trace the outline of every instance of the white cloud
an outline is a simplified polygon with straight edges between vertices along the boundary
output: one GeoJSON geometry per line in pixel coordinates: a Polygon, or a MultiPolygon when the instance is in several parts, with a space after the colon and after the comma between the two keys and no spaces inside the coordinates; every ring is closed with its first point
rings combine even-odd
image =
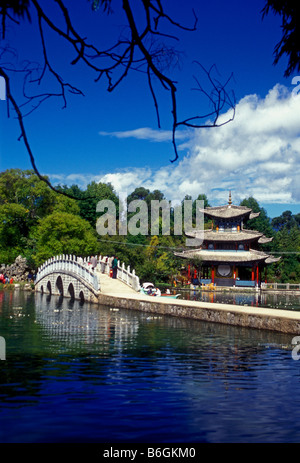
{"type": "MultiPolygon", "coordinates": [[[[151,190],[160,189],[168,199],[183,199],[187,193],[194,198],[204,192],[213,204],[223,204],[227,201],[229,188],[231,190],[234,203],[238,203],[242,199],[251,195],[261,203],[300,203],[300,190],[299,186],[300,168],[300,95],[294,95],[285,87],[276,85],[265,98],[260,98],[256,95],[248,95],[237,104],[235,120],[221,127],[188,132],[190,139],[184,143],[190,152],[177,163],[166,165],[155,171],[148,168],[135,168],[107,174],[98,177],[99,181],[112,183],[116,190],[129,193],[141,185],[151,190]]],[[[170,132],[143,128],[127,132],[101,133],[121,138],[131,136],[156,141],[169,140],[170,132]]],[[[182,136],[187,136],[187,131],[182,136]]],[[[229,116],[225,114],[224,119],[229,116]]]]}
{"type": "MultiPolygon", "coordinates": [[[[157,142],[171,142],[172,138],[172,131],[168,130],[156,130],[146,127],[135,129],[134,130],[110,132],[100,131],[98,135],[105,136],[115,137],[120,139],[125,138],[133,138],[152,141],[157,142]]],[[[177,139],[183,139],[187,137],[189,132],[187,131],[182,131],[178,133],[177,139]]]]}

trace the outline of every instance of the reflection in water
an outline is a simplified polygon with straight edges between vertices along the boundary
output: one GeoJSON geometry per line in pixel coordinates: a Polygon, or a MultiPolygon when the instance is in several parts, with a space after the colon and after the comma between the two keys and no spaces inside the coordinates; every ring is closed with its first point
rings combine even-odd
{"type": "Polygon", "coordinates": [[[205,302],[216,303],[234,304],[239,305],[246,305],[254,307],[266,307],[278,309],[295,310],[300,310],[300,295],[297,295],[289,293],[268,293],[260,291],[242,292],[233,290],[231,291],[198,291],[193,290],[189,291],[182,291],[181,296],[182,299],[193,300],[205,302]]]}
{"type": "Polygon", "coordinates": [[[274,442],[297,442],[300,438],[300,408],[295,399],[299,391],[299,366],[291,357],[291,336],[269,332],[144,313],[128,310],[118,310],[86,303],[22,292],[13,294],[0,292],[0,334],[7,340],[7,362],[0,362],[0,442],[274,442]]]}
{"type": "Polygon", "coordinates": [[[101,349],[105,350],[109,349],[112,340],[114,346],[121,347],[122,342],[134,337],[138,329],[138,319],[130,314],[120,314],[117,309],[111,309],[95,310],[95,306],[81,303],[82,302],[60,297],[61,298],[53,297],[46,300],[46,304],[43,296],[39,294],[35,297],[36,309],[36,321],[46,330],[48,338],[52,340],[57,339],[74,347],[81,344],[90,345],[97,342],[101,342],[101,349]]]}

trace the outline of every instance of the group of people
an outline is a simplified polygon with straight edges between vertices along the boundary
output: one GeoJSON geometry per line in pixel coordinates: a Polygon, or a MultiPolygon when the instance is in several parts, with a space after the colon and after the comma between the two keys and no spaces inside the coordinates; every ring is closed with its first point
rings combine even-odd
{"type": "MultiPolygon", "coordinates": [[[[101,272],[105,274],[105,268],[108,263],[109,263],[111,272],[110,271],[110,276],[115,279],[117,278],[117,274],[118,260],[117,256],[113,255],[111,258],[105,257],[104,256],[101,262],[101,272]]],[[[96,256],[92,256],[90,262],[91,267],[93,271],[97,267],[98,261],[96,256]]]]}
{"type": "Polygon", "coordinates": [[[12,284],[14,280],[12,279],[14,278],[9,278],[6,274],[2,274],[1,272],[0,277],[0,283],[4,284],[8,284],[8,283],[12,284]]]}

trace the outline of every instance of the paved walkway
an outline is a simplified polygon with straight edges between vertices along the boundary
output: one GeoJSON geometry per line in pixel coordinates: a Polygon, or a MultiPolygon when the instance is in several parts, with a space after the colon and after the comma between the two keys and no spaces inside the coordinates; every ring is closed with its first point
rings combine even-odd
{"type": "Polygon", "coordinates": [[[140,294],[130,287],[121,281],[117,279],[114,279],[110,277],[106,274],[100,273],[102,272],[97,271],[98,279],[100,283],[100,290],[102,294],[107,295],[125,295],[129,294],[133,295],[133,294],[137,295],[140,294]]]}
{"type": "Polygon", "coordinates": [[[162,297],[153,297],[153,298],[136,291],[119,280],[110,278],[107,274],[103,274],[97,270],[97,274],[100,282],[100,293],[102,296],[102,304],[114,307],[141,310],[152,313],[157,313],[181,317],[246,327],[255,328],[294,334],[300,334],[300,312],[276,309],[213,303],[173,299],[172,300],[162,297]]]}

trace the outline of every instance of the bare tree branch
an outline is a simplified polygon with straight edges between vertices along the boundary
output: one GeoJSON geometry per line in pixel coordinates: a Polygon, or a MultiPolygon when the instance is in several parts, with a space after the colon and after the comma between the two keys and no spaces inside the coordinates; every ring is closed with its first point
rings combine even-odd
{"type": "MultiPolygon", "coordinates": [[[[7,30],[6,20],[16,23],[25,17],[32,21],[32,28],[36,23],[41,45],[43,65],[26,65],[20,70],[2,63],[2,54],[0,54],[0,73],[5,79],[8,90],[8,101],[16,113],[21,130],[21,136],[24,142],[33,167],[38,176],[43,179],[38,170],[34,158],[26,133],[23,119],[51,97],[62,98],[64,109],[67,104],[67,92],[78,95],[83,95],[82,91],[63,79],[56,68],[50,61],[47,50],[48,46],[46,36],[47,31],[54,32],[62,41],[70,45],[75,54],[70,63],[72,67],[81,62],[96,75],[95,82],[105,77],[107,84],[107,91],[112,92],[124,81],[130,71],[144,72],[154,104],[158,127],[162,127],[159,112],[159,100],[155,90],[154,81],[170,94],[170,106],[172,133],[172,142],[175,156],[170,162],[175,162],[178,158],[176,139],[176,130],[181,126],[196,128],[218,127],[232,120],[234,116],[235,101],[226,89],[231,76],[223,86],[217,79],[212,77],[213,67],[208,71],[198,62],[205,74],[211,89],[210,93],[201,85],[199,79],[195,78],[197,88],[206,98],[213,108],[208,114],[194,115],[180,121],[178,116],[177,99],[177,83],[168,75],[168,71],[179,62],[179,52],[172,46],[165,44],[165,40],[177,41],[177,37],[166,32],[160,28],[164,21],[179,31],[196,31],[197,17],[193,10],[194,22],[191,28],[178,22],[165,12],[162,0],[122,0],[122,8],[127,24],[126,29],[113,45],[105,49],[100,49],[85,37],[81,36],[75,28],[68,10],[63,0],[51,0],[58,8],[59,15],[51,15],[42,8],[40,0],[3,0],[0,9],[2,17],[2,36],[4,37],[7,30]],[[23,95],[25,102],[18,104],[11,91],[10,75],[17,72],[24,73],[23,88],[23,95]],[[48,74],[53,77],[58,89],[33,93],[27,89],[35,85],[39,87],[48,74]],[[220,114],[229,108],[233,109],[233,114],[227,121],[219,122],[220,114]],[[144,19],[136,15],[137,3],[143,7],[144,19]],[[21,109],[29,107],[28,111],[22,115],[21,109]],[[209,117],[211,122],[204,122],[209,117]]],[[[105,13],[111,13],[111,0],[91,0],[93,9],[101,7],[105,13]]],[[[50,182],[46,182],[55,191],[50,182]]]]}

